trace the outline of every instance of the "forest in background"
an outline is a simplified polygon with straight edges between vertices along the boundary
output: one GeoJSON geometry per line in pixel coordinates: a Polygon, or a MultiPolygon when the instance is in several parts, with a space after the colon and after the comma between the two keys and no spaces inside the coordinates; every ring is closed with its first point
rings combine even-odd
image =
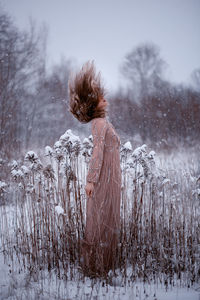
{"type": "MultiPolygon", "coordinates": [[[[57,138],[69,128],[83,136],[89,134],[89,126],[78,123],[68,111],[68,79],[71,71],[76,69],[73,62],[63,57],[59,64],[54,65],[51,70],[47,70],[46,63],[46,56],[48,29],[44,26],[39,29],[32,20],[28,31],[21,31],[17,28],[8,14],[4,11],[0,16],[0,149],[1,164],[13,158],[19,157],[31,148],[42,148],[47,145],[52,145],[57,138]]],[[[191,75],[193,84],[189,86],[174,84],[165,79],[166,62],[160,56],[159,47],[152,43],[142,43],[128,53],[121,64],[120,72],[126,77],[130,85],[125,89],[117,87],[114,93],[106,95],[109,102],[109,118],[124,141],[128,139],[136,146],[146,143],[156,149],[163,149],[168,150],[173,149],[180,145],[184,147],[194,146],[199,142],[200,132],[200,68],[196,68],[191,75]]]]}

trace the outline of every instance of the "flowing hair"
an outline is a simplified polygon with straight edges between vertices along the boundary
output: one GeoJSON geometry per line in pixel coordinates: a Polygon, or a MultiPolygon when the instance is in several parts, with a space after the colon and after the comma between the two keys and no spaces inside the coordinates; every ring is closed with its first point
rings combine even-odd
{"type": "Polygon", "coordinates": [[[82,67],[80,71],[73,76],[71,74],[68,85],[69,97],[69,110],[79,121],[83,123],[87,123],[94,118],[99,117],[104,117],[106,113],[105,109],[97,107],[100,99],[105,96],[105,90],[102,84],[101,77],[100,73],[96,74],[96,70],[95,67],[94,62],[87,61],[82,67]]]}

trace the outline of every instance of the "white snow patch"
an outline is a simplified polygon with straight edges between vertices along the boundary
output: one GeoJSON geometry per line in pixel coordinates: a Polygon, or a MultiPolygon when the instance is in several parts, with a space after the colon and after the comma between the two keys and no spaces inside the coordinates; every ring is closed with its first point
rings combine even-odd
{"type": "Polygon", "coordinates": [[[26,166],[22,165],[21,168],[22,172],[26,175],[30,173],[30,171],[26,166]]]}
{"type": "Polygon", "coordinates": [[[148,158],[153,159],[154,159],[155,155],[156,155],[155,151],[150,151],[148,155],[148,158]]]}
{"type": "Polygon", "coordinates": [[[166,178],[165,178],[162,183],[162,185],[164,185],[170,182],[170,179],[166,178]]]}
{"type": "Polygon", "coordinates": [[[62,146],[61,142],[60,141],[56,141],[58,142],[55,142],[54,146],[55,150],[57,148],[61,148],[62,146]]]}
{"type": "Polygon", "coordinates": [[[61,206],[57,205],[56,207],[55,205],[55,209],[58,215],[63,214],[64,214],[64,210],[61,206]]]}
{"type": "Polygon", "coordinates": [[[132,146],[129,140],[128,142],[127,142],[122,146],[126,149],[132,151],[132,146]]]}
{"type": "Polygon", "coordinates": [[[15,169],[11,171],[11,175],[14,177],[18,178],[19,177],[23,177],[23,172],[20,170],[15,170],[15,169]]]}
{"type": "Polygon", "coordinates": [[[53,152],[53,150],[50,146],[46,146],[45,149],[45,155],[48,156],[52,156],[53,152]]]}
{"type": "Polygon", "coordinates": [[[66,142],[66,141],[70,142],[69,141],[73,144],[79,142],[79,143],[81,142],[79,136],[77,136],[73,134],[71,129],[68,129],[62,136],[61,134],[60,141],[62,142],[66,142]]]}
{"type": "Polygon", "coordinates": [[[0,189],[3,189],[7,187],[7,184],[5,182],[1,181],[0,182],[0,189]]]}

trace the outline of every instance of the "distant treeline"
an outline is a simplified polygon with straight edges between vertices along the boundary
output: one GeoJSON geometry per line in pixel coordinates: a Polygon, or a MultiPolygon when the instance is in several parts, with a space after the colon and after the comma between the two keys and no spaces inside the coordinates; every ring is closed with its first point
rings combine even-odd
{"type": "MultiPolygon", "coordinates": [[[[72,61],[63,59],[47,73],[46,65],[47,30],[44,26],[38,31],[35,24],[31,23],[28,31],[20,31],[5,11],[0,16],[0,139],[0,158],[11,158],[31,148],[51,145],[64,132],[69,128],[76,131],[88,133],[88,127],[78,123],[68,111],[68,81],[70,72],[74,69],[72,61]]],[[[141,141],[156,142],[165,141],[166,144],[174,145],[178,142],[191,145],[199,141],[200,133],[200,110],[199,69],[195,70],[193,76],[196,87],[176,86],[164,80],[164,74],[165,62],[159,57],[159,48],[155,45],[144,44],[139,46],[126,56],[125,61],[122,65],[122,72],[129,80],[130,85],[125,92],[116,87],[116,93],[110,97],[110,109],[109,113],[111,121],[126,139],[128,135],[132,137],[139,134],[141,141]]]]}
{"type": "Polygon", "coordinates": [[[190,88],[171,86],[168,83],[168,87],[164,89],[142,98],[138,101],[133,100],[129,94],[129,96],[125,96],[119,93],[112,97],[110,113],[112,122],[118,130],[122,131],[130,136],[140,135],[142,141],[159,145],[168,148],[172,148],[178,144],[187,146],[191,146],[200,141],[200,93],[190,88]]]}

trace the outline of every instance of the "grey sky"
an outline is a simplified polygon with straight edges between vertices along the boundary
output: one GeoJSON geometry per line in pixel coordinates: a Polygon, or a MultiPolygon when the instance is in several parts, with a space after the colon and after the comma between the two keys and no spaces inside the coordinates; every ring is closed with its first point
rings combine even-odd
{"type": "Polygon", "coordinates": [[[124,86],[123,78],[120,74],[119,67],[122,62],[125,55],[142,42],[153,42],[159,46],[161,51],[161,56],[169,65],[167,75],[169,79],[175,82],[188,82],[191,73],[195,68],[200,67],[200,0],[131,0],[38,0],[0,0],[1,5],[14,19],[17,25],[21,28],[26,28],[30,15],[37,21],[38,25],[44,22],[49,26],[48,51],[48,65],[59,62],[61,55],[75,60],[78,66],[90,59],[94,59],[98,69],[102,71],[102,74],[108,88],[114,89],[119,85],[124,86]]]}

